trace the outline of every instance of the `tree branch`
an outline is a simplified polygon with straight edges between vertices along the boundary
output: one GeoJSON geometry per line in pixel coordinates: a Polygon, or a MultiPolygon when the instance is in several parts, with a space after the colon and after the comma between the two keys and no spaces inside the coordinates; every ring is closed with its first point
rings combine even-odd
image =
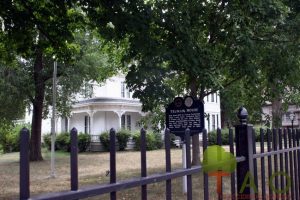
{"type": "MultiPolygon", "coordinates": [[[[239,80],[240,80],[246,76],[246,74],[242,76],[240,76],[237,78],[230,81],[222,86],[224,88],[228,87],[229,86],[239,80]]],[[[214,89],[209,91],[205,93],[204,94],[203,99],[206,95],[207,96],[211,94],[215,93],[221,89],[219,87],[218,89],[214,89]]]]}
{"type": "Polygon", "coordinates": [[[54,47],[57,47],[58,46],[56,41],[52,39],[50,35],[49,35],[46,30],[45,32],[44,29],[42,27],[41,23],[39,21],[33,13],[33,11],[30,6],[27,5],[27,1],[23,0],[21,1],[24,7],[28,12],[28,13],[32,18],[33,22],[35,23],[39,31],[52,43],[54,47]]]}

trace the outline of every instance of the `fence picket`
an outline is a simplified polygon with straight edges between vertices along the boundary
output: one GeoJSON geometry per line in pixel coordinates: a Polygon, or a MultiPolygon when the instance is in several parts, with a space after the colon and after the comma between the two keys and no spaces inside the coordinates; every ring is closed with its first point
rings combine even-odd
{"type": "MultiPolygon", "coordinates": [[[[269,129],[267,129],[267,152],[270,152],[271,150],[271,130],[269,129]]],[[[269,181],[272,175],[272,157],[270,156],[268,156],[268,179],[269,181]]],[[[272,189],[270,185],[274,183],[269,183],[269,197],[272,197],[272,189]]]]}
{"type": "MultiPolygon", "coordinates": [[[[291,150],[289,153],[289,164],[290,170],[288,171],[290,171],[291,187],[291,199],[294,199],[295,197],[294,188],[295,190],[294,185],[294,178],[293,163],[293,153],[291,150]]],[[[289,148],[292,148],[292,130],[290,129],[288,129],[288,138],[289,148]]]]}
{"type": "MultiPolygon", "coordinates": [[[[297,151],[293,151],[293,157],[294,161],[293,159],[294,165],[294,173],[295,189],[295,194],[296,200],[299,200],[298,189],[298,183],[299,179],[298,175],[297,160],[297,151]]],[[[292,131],[292,139],[293,147],[296,147],[296,131],[294,128],[292,131]]]]}
{"type": "Polygon", "coordinates": [[[28,199],[30,196],[30,175],[29,156],[29,138],[30,136],[29,131],[27,128],[23,128],[20,132],[20,198],[21,200],[26,199],[28,199]]]}
{"type": "MultiPolygon", "coordinates": [[[[142,128],[140,133],[141,133],[141,164],[141,177],[145,177],[147,176],[147,172],[146,157],[146,132],[144,128],[142,128]]],[[[141,193],[142,191],[141,198],[143,200],[147,200],[147,185],[142,185],[141,188],[141,193]]]]}
{"type": "MultiPolygon", "coordinates": [[[[266,184],[265,179],[265,159],[263,156],[261,159],[261,187],[262,199],[265,200],[266,198],[266,187],[265,182],[266,184]]],[[[264,131],[261,127],[260,132],[260,149],[261,153],[264,153],[264,131]]]]}
{"type": "MultiPolygon", "coordinates": [[[[171,172],[171,158],[170,147],[171,149],[170,140],[170,131],[171,130],[167,129],[165,131],[165,148],[166,170],[167,174],[169,172],[171,172]]],[[[169,180],[166,180],[166,200],[170,200],[172,199],[172,195],[171,191],[172,191],[171,179],[167,179],[169,180]]]]}
{"type": "MultiPolygon", "coordinates": [[[[277,130],[275,129],[273,129],[272,132],[273,133],[272,138],[272,149],[273,147],[272,151],[277,151],[277,130]]],[[[274,164],[274,171],[272,175],[275,173],[278,173],[278,156],[276,153],[273,158],[274,164]]],[[[278,180],[278,176],[276,176],[274,177],[275,181],[275,189],[278,190],[279,188],[278,180]]],[[[279,198],[277,193],[275,193],[275,199],[278,199],[279,198]]]]}
{"type": "MultiPolygon", "coordinates": [[[[297,157],[298,171],[298,175],[299,177],[300,175],[300,150],[297,150],[297,157]]],[[[299,141],[300,135],[300,131],[298,128],[296,131],[296,146],[299,147],[300,147],[299,141]]],[[[298,188],[297,188],[299,196],[300,196],[300,184],[298,184],[298,188]]],[[[300,180],[300,179],[298,176],[299,182],[300,180]]]]}
{"type": "MultiPolygon", "coordinates": [[[[253,171],[254,169],[254,181],[257,188],[258,189],[259,186],[258,183],[257,166],[257,159],[254,159],[253,162],[254,166],[253,171]]],[[[252,142],[253,150],[253,154],[256,154],[256,136],[255,138],[256,133],[254,128],[252,128],[252,142]]],[[[258,198],[259,195],[258,190],[257,191],[255,194],[255,199],[259,199],[258,198]]]]}
{"type": "MultiPolygon", "coordinates": [[[[236,191],[235,187],[236,183],[235,178],[235,171],[231,173],[231,196],[232,200],[235,200],[236,198],[236,191]]],[[[234,155],[234,144],[233,133],[233,129],[230,128],[229,131],[229,139],[230,153],[234,155]]]]}
{"type": "MultiPolygon", "coordinates": [[[[282,150],[282,129],[279,129],[278,136],[278,142],[279,150],[282,150]]],[[[284,171],[283,166],[283,155],[282,152],[279,156],[279,158],[280,162],[279,160],[280,165],[279,168],[280,168],[280,172],[283,172],[284,171]]],[[[282,174],[280,177],[280,190],[284,190],[285,189],[284,180],[285,177],[282,174]]],[[[285,195],[283,194],[281,194],[281,199],[285,199],[285,195]]]]}
{"type": "Polygon", "coordinates": [[[75,128],[74,127],[71,131],[71,154],[70,158],[71,176],[71,190],[74,191],[78,190],[78,146],[77,133],[77,129],[75,128]]]}
{"type": "MultiPolygon", "coordinates": [[[[218,128],[217,131],[217,145],[222,146],[222,142],[221,129],[218,128]]],[[[218,199],[221,200],[222,200],[223,192],[223,179],[224,178],[220,177],[221,186],[221,190],[219,194],[218,195],[218,199]]],[[[222,158],[219,158],[220,161],[222,158]]]]}
{"type": "MultiPolygon", "coordinates": [[[[209,189],[208,174],[204,172],[203,173],[204,179],[203,177],[204,183],[204,188],[203,186],[204,194],[204,198],[205,200],[209,200],[209,189]]],[[[208,142],[207,131],[205,128],[203,131],[203,152],[205,152],[205,150],[206,150],[208,146],[208,142]]]]}
{"type": "MultiPolygon", "coordinates": [[[[110,149],[110,182],[111,184],[116,183],[116,133],[115,129],[111,128],[110,131],[110,143],[109,141],[110,149]]],[[[116,193],[115,191],[110,193],[110,199],[112,200],[116,200],[116,193]]]]}
{"type": "MultiPolygon", "coordinates": [[[[185,132],[186,151],[186,168],[189,169],[191,168],[191,160],[190,143],[190,129],[186,129],[185,132]]],[[[192,179],[191,175],[187,175],[187,200],[192,200],[192,179]]]]}
{"type": "MultiPolygon", "coordinates": [[[[286,151],[284,154],[285,168],[285,172],[288,176],[289,172],[289,167],[288,163],[289,163],[288,153],[286,151]]],[[[284,129],[284,149],[287,149],[288,148],[287,141],[287,136],[288,134],[287,129],[284,129]]],[[[287,187],[286,196],[287,200],[288,199],[290,191],[290,189],[291,188],[287,187]]],[[[287,186],[287,181],[285,182],[285,186],[287,186]]]]}

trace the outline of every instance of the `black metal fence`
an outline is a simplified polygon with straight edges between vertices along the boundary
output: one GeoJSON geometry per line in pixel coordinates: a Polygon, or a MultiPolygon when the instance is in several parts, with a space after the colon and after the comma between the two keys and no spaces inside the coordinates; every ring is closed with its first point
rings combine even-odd
{"type": "Polygon", "coordinates": [[[70,172],[71,174],[70,191],[45,194],[34,197],[30,197],[29,162],[28,154],[29,148],[29,133],[28,129],[24,129],[21,131],[20,174],[20,199],[25,199],[46,200],[44,199],[52,200],[56,200],[79,199],[110,193],[110,199],[113,200],[117,199],[116,192],[135,187],[141,187],[141,199],[146,200],[147,198],[147,184],[166,181],[166,199],[172,199],[172,179],[180,177],[187,176],[187,182],[188,186],[187,195],[187,199],[192,199],[192,182],[191,175],[201,172],[201,166],[191,166],[190,135],[189,130],[186,130],[185,136],[186,144],[186,153],[187,167],[184,169],[171,170],[171,155],[170,151],[171,147],[170,142],[170,131],[166,130],[165,133],[165,152],[166,168],[165,173],[156,174],[148,176],[147,174],[146,149],[146,132],[143,128],[141,131],[141,178],[119,181],[117,182],[116,162],[115,133],[114,129],[110,129],[110,184],[96,185],[78,189],[78,154],[77,131],[74,127],[71,131],[71,141],[70,172]]]}
{"type": "MultiPolygon", "coordinates": [[[[259,133],[255,133],[252,125],[247,124],[245,118],[241,117],[241,124],[236,126],[234,130],[230,128],[228,137],[229,143],[229,151],[236,156],[237,166],[236,170],[230,174],[230,192],[222,190],[223,180],[220,176],[221,187],[216,198],[221,199],[300,199],[300,186],[299,182],[300,168],[300,131],[289,129],[271,129],[265,130],[261,129],[259,133]]],[[[190,133],[188,129],[185,131],[186,151],[186,168],[172,170],[170,148],[170,131],[165,130],[165,159],[166,165],[165,172],[148,176],[147,173],[146,131],[142,128],[141,133],[141,167],[140,178],[117,181],[115,140],[115,129],[110,129],[110,183],[108,184],[90,186],[91,187],[78,188],[78,158],[77,131],[74,127],[71,132],[71,170],[70,191],[51,193],[30,198],[29,163],[28,153],[29,149],[29,131],[22,128],[21,135],[20,166],[20,199],[30,199],[43,200],[41,199],[55,200],[78,199],[110,193],[110,199],[114,200],[117,199],[117,192],[123,190],[136,187],[141,187],[141,200],[147,200],[147,185],[158,182],[165,182],[166,187],[165,190],[167,200],[172,199],[172,179],[180,177],[187,176],[187,199],[192,200],[192,175],[202,172],[202,166],[191,166],[190,133]]],[[[198,188],[203,190],[203,198],[207,200],[211,197],[209,190],[209,174],[203,172],[203,188],[198,188]]],[[[208,134],[206,130],[203,131],[203,152],[208,148],[208,134]]],[[[216,142],[218,145],[222,146],[222,133],[218,128],[216,142]]]]}

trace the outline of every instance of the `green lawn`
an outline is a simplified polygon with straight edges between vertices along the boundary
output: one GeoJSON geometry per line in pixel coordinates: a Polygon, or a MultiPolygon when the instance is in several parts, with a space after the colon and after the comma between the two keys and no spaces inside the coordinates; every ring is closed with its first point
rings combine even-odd
{"type": "MultiPolygon", "coordinates": [[[[30,167],[31,173],[30,179],[31,187],[31,194],[35,195],[47,192],[53,192],[69,190],[70,186],[70,158],[68,153],[60,152],[56,153],[56,178],[50,178],[50,152],[43,151],[44,161],[40,162],[32,162],[30,167]]],[[[105,175],[109,167],[109,153],[81,153],[79,156],[79,181],[80,187],[88,185],[101,184],[109,183],[109,177],[105,175]]],[[[0,154],[0,199],[13,199],[18,198],[19,182],[19,153],[0,154]]],[[[132,151],[134,152],[117,152],[117,180],[123,180],[140,176],[140,152],[132,151]]],[[[161,173],[165,170],[164,150],[147,151],[147,160],[148,174],[161,173]]],[[[148,199],[153,200],[165,199],[165,182],[148,185],[148,199]]],[[[202,173],[193,176],[193,194],[196,199],[203,199],[203,182],[202,173]]],[[[140,188],[132,188],[134,189],[125,190],[117,193],[118,199],[140,199],[140,188]]],[[[184,199],[185,197],[182,192],[182,178],[177,178],[172,181],[172,185],[173,199],[184,199]]],[[[171,153],[173,169],[181,167],[181,149],[173,149],[171,153]]],[[[215,195],[215,179],[210,177],[210,187],[211,195],[215,195]]],[[[107,194],[99,197],[89,198],[90,199],[109,199],[107,194]]],[[[229,192],[229,184],[224,184],[224,190],[229,192]]],[[[229,181],[226,177],[225,182],[229,181]]]]}

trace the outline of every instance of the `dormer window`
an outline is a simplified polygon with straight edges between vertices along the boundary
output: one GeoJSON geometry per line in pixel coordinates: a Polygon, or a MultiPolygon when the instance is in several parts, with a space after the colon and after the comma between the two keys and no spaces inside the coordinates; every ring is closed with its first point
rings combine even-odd
{"type": "Polygon", "coordinates": [[[124,98],[130,98],[130,92],[128,88],[126,87],[126,83],[125,82],[121,82],[121,97],[124,98]]]}
{"type": "Polygon", "coordinates": [[[125,82],[121,82],[121,97],[125,98],[125,93],[126,87],[125,82]]]}

